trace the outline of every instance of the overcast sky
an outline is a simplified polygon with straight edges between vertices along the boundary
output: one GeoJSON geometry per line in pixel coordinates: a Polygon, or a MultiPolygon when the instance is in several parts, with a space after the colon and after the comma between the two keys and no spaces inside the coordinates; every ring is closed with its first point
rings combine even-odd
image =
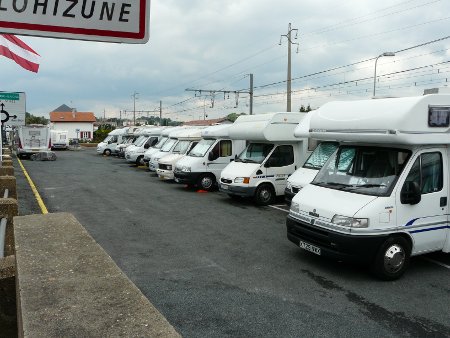
{"type": "Polygon", "coordinates": [[[48,117],[48,113],[63,103],[80,111],[92,111],[99,117],[119,117],[119,110],[133,110],[133,93],[137,92],[136,110],[157,110],[162,100],[163,116],[176,120],[202,119],[205,113],[210,119],[249,111],[249,99],[246,93],[235,95],[235,91],[249,91],[249,73],[254,74],[254,113],[286,110],[287,40],[280,36],[287,33],[289,22],[298,32],[299,54],[296,45],[292,46],[292,110],[297,112],[302,104],[315,108],[331,100],[351,100],[372,97],[375,57],[384,52],[396,52],[396,56],[379,58],[377,70],[377,96],[402,96],[421,95],[424,88],[445,86],[450,73],[450,39],[442,39],[450,35],[450,0],[362,0],[356,1],[314,0],[230,0],[226,1],[208,0],[152,0],[150,12],[150,41],[144,45],[114,44],[30,37],[20,37],[42,56],[39,74],[27,72],[7,58],[0,57],[1,91],[25,91],[27,96],[27,110],[33,114],[48,117]],[[207,93],[187,92],[186,88],[216,90],[231,90],[230,94],[215,93],[214,99],[207,93]],[[437,39],[441,41],[415,48],[411,48],[437,39]]]}

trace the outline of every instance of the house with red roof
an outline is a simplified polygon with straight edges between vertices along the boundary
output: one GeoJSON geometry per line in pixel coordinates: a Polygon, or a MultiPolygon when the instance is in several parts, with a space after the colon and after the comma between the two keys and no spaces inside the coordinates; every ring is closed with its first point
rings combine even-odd
{"type": "Polygon", "coordinates": [[[53,130],[61,130],[68,131],[68,138],[71,139],[92,140],[93,136],[94,128],[94,124],[96,120],[94,113],[90,112],[79,112],[63,104],[62,106],[51,112],[50,113],[50,122],[53,130]]]}

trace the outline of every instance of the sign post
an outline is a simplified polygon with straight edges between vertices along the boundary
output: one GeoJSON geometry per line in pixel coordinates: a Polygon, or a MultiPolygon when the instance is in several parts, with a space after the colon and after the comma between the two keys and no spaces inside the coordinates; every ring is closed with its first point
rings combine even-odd
{"type": "Polygon", "coordinates": [[[5,33],[46,37],[121,43],[147,43],[149,35],[150,0],[104,0],[101,1],[0,1],[0,32],[5,33]]]}

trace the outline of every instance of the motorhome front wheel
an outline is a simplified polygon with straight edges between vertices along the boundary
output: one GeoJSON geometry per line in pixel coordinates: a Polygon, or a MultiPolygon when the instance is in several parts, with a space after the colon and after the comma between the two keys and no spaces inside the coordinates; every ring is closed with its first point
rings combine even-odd
{"type": "Polygon", "coordinates": [[[400,278],[407,268],[409,261],[411,249],[407,240],[399,236],[389,238],[383,243],[378,252],[374,262],[373,270],[377,277],[384,280],[394,280],[400,278]]]}
{"type": "Polygon", "coordinates": [[[110,156],[111,154],[111,150],[109,149],[105,149],[103,154],[107,156],[110,156]]]}
{"type": "Polygon", "coordinates": [[[198,184],[200,188],[207,191],[211,191],[214,187],[215,183],[215,178],[211,175],[205,174],[207,175],[202,175],[199,180],[199,184],[198,184]]]}
{"type": "Polygon", "coordinates": [[[263,184],[257,187],[255,194],[255,200],[256,204],[261,205],[267,205],[271,203],[273,201],[275,193],[273,187],[267,184],[263,184]]]}

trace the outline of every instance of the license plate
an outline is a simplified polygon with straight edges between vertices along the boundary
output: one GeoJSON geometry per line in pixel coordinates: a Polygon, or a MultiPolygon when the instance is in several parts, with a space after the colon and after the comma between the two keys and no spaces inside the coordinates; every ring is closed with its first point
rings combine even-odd
{"type": "Polygon", "coordinates": [[[305,242],[301,241],[299,243],[299,247],[303,249],[311,252],[317,255],[321,255],[321,248],[315,246],[305,242]]]}
{"type": "Polygon", "coordinates": [[[222,183],[221,187],[222,189],[227,190],[228,190],[229,187],[227,185],[223,185],[222,183]]]}

